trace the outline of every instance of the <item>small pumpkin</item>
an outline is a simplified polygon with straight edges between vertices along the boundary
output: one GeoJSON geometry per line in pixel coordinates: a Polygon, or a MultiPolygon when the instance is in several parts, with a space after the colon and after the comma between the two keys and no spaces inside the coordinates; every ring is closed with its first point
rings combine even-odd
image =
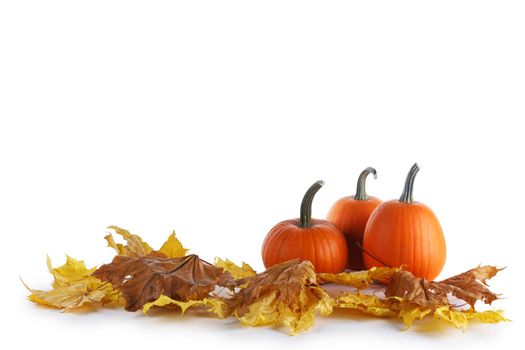
{"type": "Polygon", "coordinates": [[[262,256],[265,267],[268,268],[279,263],[294,259],[309,260],[314,266],[317,272],[338,273],[344,270],[347,262],[348,254],[346,241],[343,233],[332,223],[326,220],[316,219],[311,219],[312,205],[313,199],[318,190],[324,185],[324,181],[317,181],[308,190],[304,196],[301,205],[299,218],[282,221],[274,226],[269,232],[264,240],[262,247],[262,256]]]}
{"type": "Polygon", "coordinates": [[[371,214],[382,202],[379,198],[367,195],[365,186],[367,175],[372,174],[377,179],[377,172],[373,167],[368,167],[362,171],[358,179],[356,194],[353,196],[347,196],[336,201],[327,214],[327,220],[335,224],[345,235],[347,242],[349,259],[348,257],[347,267],[354,270],[362,270],[364,267],[362,252],[362,242],[365,228],[371,214]]]}
{"type": "Polygon", "coordinates": [[[436,216],[430,208],[424,204],[413,200],[413,191],[414,179],[420,168],[416,163],[411,168],[406,179],[404,190],[399,200],[393,200],[382,203],[372,214],[367,224],[363,239],[363,260],[367,269],[376,266],[395,266],[406,265],[406,269],[417,276],[432,280],[438,276],[444,265],[446,258],[446,245],[441,226],[436,216]]]}

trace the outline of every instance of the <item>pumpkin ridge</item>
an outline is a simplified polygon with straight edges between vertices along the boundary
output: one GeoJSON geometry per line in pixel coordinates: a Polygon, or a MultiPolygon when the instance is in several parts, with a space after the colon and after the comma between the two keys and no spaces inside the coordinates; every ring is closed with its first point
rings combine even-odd
{"type": "Polygon", "coordinates": [[[317,269],[320,269],[319,264],[318,262],[317,264],[317,258],[318,244],[317,240],[312,231],[309,231],[308,233],[312,242],[312,245],[313,249],[311,250],[313,254],[313,260],[312,262],[317,269]]]}
{"type": "Polygon", "coordinates": [[[330,267],[326,270],[331,270],[334,266],[334,261],[333,248],[331,244],[330,245],[331,239],[331,231],[323,230],[318,230],[318,234],[320,234],[322,238],[320,241],[320,245],[322,246],[322,256],[329,256],[329,261],[331,262],[330,267]]]}
{"type": "Polygon", "coordinates": [[[282,233],[283,237],[278,247],[278,251],[277,255],[278,261],[286,261],[291,260],[289,256],[288,250],[288,246],[291,241],[293,243],[291,239],[292,234],[291,236],[292,231],[284,231],[283,229],[282,233]]]}

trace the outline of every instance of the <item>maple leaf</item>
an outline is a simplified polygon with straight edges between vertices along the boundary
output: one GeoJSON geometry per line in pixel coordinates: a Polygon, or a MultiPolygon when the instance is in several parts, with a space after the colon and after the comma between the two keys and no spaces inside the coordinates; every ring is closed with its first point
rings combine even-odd
{"type": "Polygon", "coordinates": [[[116,256],[111,263],[102,266],[92,275],[102,280],[109,282],[120,291],[126,302],[126,310],[135,311],[141,308],[146,304],[154,301],[163,295],[178,301],[200,300],[206,298],[211,291],[217,286],[233,288],[234,284],[233,279],[229,273],[223,271],[223,269],[204,262],[196,255],[190,255],[180,258],[169,258],[146,256],[136,257],[116,256]]]}
{"type": "Polygon", "coordinates": [[[386,297],[395,296],[422,306],[447,305],[449,293],[460,299],[465,300],[473,309],[476,301],[480,300],[487,304],[490,304],[499,297],[487,288],[486,281],[495,275],[500,270],[493,266],[480,266],[440,282],[428,281],[422,278],[416,277],[408,271],[400,271],[394,274],[385,292],[386,297]]]}
{"type": "Polygon", "coordinates": [[[314,314],[317,309],[324,315],[332,313],[333,300],[324,290],[319,287],[313,265],[308,261],[293,260],[276,265],[261,273],[243,280],[245,286],[229,300],[230,307],[237,318],[244,324],[254,326],[273,324],[281,324],[289,326],[292,336],[300,331],[309,329],[314,323],[314,314]]]}
{"type": "Polygon", "coordinates": [[[53,276],[54,280],[52,284],[53,289],[47,291],[32,289],[22,282],[31,293],[27,298],[31,301],[43,305],[62,309],[68,311],[82,306],[88,303],[119,303],[119,293],[113,289],[111,285],[96,278],[91,275],[96,268],[87,269],[83,261],[77,260],[67,256],[66,263],[58,268],[52,268],[51,261],[47,256],[47,263],[49,271],[53,276]]]}
{"type": "Polygon", "coordinates": [[[378,267],[373,267],[369,270],[349,272],[344,272],[336,274],[328,273],[318,273],[317,276],[320,283],[333,283],[343,285],[347,285],[355,288],[362,289],[366,288],[375,281],[379,282],[383,284],[388,284],[393,275],[400,270],[400,268],[378,267]]]}
{"type": "Polygon", "coordinates": [[[242,279],[246,277],[250,277],[256,275],[256,271],[248,264],[242,261],[242,266],[239,266],[229,260],[230,259],[223,260],[217,257],[216,256],[214,263],[215,266],[219,267],[228,272],[232,275],[234,279],[242,279]]]}
{"type": "Polygon", "coordinates": [[[66,263],[60,267],[54,268],[52,266],[51,259],[47,255],[47,264],[49,272],[53,275],[54,279],[52,286],[55,288],[63,287],[71,285],[74,282],[82,280],[92,275],[92,273],[96,270],[96,266],[90,269],[86,268],[84,261],[75,259],[67,255],[66,256],[66,263]]]}

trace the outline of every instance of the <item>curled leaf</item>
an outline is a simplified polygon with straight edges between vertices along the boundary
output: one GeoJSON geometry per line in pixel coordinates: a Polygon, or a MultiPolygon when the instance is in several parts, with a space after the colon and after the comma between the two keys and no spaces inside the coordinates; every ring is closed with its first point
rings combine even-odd
{"type": "MultiPolygon", "coordinates": [[[[473,308],[476,301],[479,300],[486,304],[491,304],[493,301],[498,299],[498,296],[487,288],[487,280],[495,276],[498,272],[502,270],[495,267],[496,266],[481,266],[439,282],[440,285],[448,286],[449,292],[458,298],[464,300],[473,308]]],[[[436,288],[435,283],[432,288],[436,288]]]]}
{"type": "Polygon", "coordinates": [[[119,290],[126,301],[126,310],[135,311],[141,308],[146,304],[154,301],[163,295],[178,301],[200,300],[206,298],[216,286],[220,286],[233,288],[234,283],[231,275],[220,268],[204,262],[195,255],[190,255],[180,258],[169,258],[146,256],[136,257],[116,256],[111,263],[102,266],[92,275],[110,283],[119,290]]]}
{"type": "Polygon", "coordinates": [[[254,326],[273,324],[281,324],[289,327],[292,335],[310,328],[314,323],[314,314],[316,310],[325,315],[332,313],[333,300],[324,290],[319,287],[313,265],[308,261],[292,260],[272,267],[262,273],[244,279],[245,288],[240,290],[229,302],[235,316],[244,324],[254,326]]]}
{"type": "Polygon", "coordinates": [[[336,274],[326,273],[320,273],[317,275],[320,283],[332,283],[350,286],[355,288],[362,289],[366,288],[375,281],[379,282],[383,284],[387,284],[396,272],[400,271],[400,268],[378,267],[373,267],[369,270],[350,272],[344,272],[336,274]]]}
{"type": "Polygon", "coordinates": [[[256,271],[248,264],[242,261],[242,266],[239,266],[229,260],[230,259],[223,260],[217,257],[216,256],[214,263],[215,266],[219,267],[228,272],[232,275],[234,279],[242,279],[246,277],[250,277],[256,275],[256,271]]]}
{"type": "Polygon", "coordinates": [[[126,245],[115,242],[112,234],[105,236],[106,241],[108,242],[108,246],[116,250],[117,255],[135,257],[144,256],[148,255],[153,252],[153,249],[137,235],[131,234],[129,231],[116,226],[109,226],[108,229],[114,230],[118,235],[122,236],[127,243],[126,245]]]}

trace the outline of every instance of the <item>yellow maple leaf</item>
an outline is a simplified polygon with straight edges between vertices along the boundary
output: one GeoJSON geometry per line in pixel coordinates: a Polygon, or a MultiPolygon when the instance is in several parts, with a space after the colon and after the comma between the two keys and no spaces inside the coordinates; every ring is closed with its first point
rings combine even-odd
{"type": "Polygon", "coordinates": [[[172,235],[171,233],[167,240],[158,251],[163,254],[169,258],[177,258],[185,256],[188,249],[184,248],[181,242],[176,238],[175,232],[173,229],[172,235]]]}
{"type": "Polygon", "coordinates": [[[118,255],[136,257],[140,256],[144,256],[149,254],[154,250],[147,243],[142,240],[140,236],[130,233],[129,231],[116,226],[109,226],[108,229],[114,230],[118,235],[122,236],[127,243],[126,245],[118,243],[116,243],[111,233],[104,237],[108,243],[108,247],[110,247],[116,250],[118,255]]]}
{"type": "Polygon", "coordinates": [[[67,255],[66,256],[66,263],[59,267],[53,269],[49,255],[47,258],[47,264],[49,272],[53,275],[54,279],[52,286],[56,288],[67,286],[71,285],[71,283],[76,281],[81,280],[91,275],[96,269],[96,267],[89,269],[86,268],[84,261],[75,259],[67,255]]]}
{"type": "Polygon", "coordinates": [[[373,267],[369,270],[350,272],[344,272],[336,274],[328,273],[320,273],[317,275],[320,283],[334,283],[342,285],[347,285],[355,288],[362,289],[367,288],[374,280],[382,283],[386,283],[391,279],[394,274],[400,270],[399,268],[379,267],[373,267]]]}
{"type": "Polygon", "coordinates": [[[99,289],[99,284],[92,280],[88,281],[90,282],[82,283],[76,282],[68,286],[60,287],[45,291],[33,289],[29,288],[26,284],[26,288],[33,293],[28,296],[28,300],[39,304],[62,309],[66,311],[80,307],[87,303],[94,303],[101,302],[107,297],[107,293],[105,289],[99,289]]]}
{"type": "Polygon", "coordinates": [[[215,313],[219,318],[223,318],[228,317],[229,313],[227,305],[223,300],[216,298],[205,298],[200,300],[196,300],[182,301],[175,300],[165,295],[161,295],[159,298],[151,302],[144,304],[142,308],[144,314],[147,314],[149,310],[153,307],[163,307],[175,305],[181,309],[181,314],[184,314],[188,308],[193,307],[198,307],[200,306],[205,307],[208,312],[215,313]]]}
{"type": "Polygon", "coordinates": [[[62,309],[66,311],[80,307],[87,303],[119,303],[120,299],[118,291],[114,290],[110,283],[104,282],[90,275],[97,269],[95,268],[87,269],[84,262],[67,256],[66,263],[58,268],[52,268],[50,257],[47,257],[47,263],[49,271],[53,276],[54,280],[52,284],[53,289],[45,291],[29,288],[22,280],[22,282],[31,293],[27,299],[38,304],[62,309]]]}
{"type": "Polygon", "coordinates": [[[220,267],[225,271],[230,273],[234,279],[242,279],[246,277],[255,276],[257,272],[248,264],[242,261],[242,266],[237,265],[228,259],[224,260],[216,256],[214,263],[215,266],[220,267]]]}

